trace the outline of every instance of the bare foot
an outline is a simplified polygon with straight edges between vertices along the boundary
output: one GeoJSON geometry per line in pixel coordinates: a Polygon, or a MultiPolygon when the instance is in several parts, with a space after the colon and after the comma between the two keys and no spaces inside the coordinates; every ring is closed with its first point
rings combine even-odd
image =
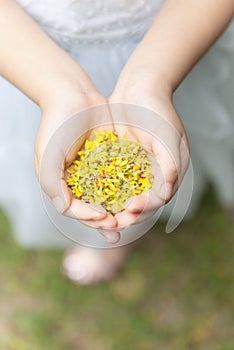
{"type": "Polygon", "coordinates": [[[104,280],[108,280],[114,277],[123,263],[127,254],[130,249],[130,246],[125,246],[116,248],[108,249],[97,249],[89,248],[77,245],[66,252],[63,263],[63,270],[65,275],[73,281],[79,284],[85,285],[94,284],[104,280]]]}

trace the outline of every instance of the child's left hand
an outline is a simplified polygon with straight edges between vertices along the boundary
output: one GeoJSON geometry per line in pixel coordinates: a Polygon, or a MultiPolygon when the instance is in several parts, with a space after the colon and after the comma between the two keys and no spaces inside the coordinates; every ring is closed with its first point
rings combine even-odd
{"type": "Polygon", "coordinates": [[[118,222],[118,230],[143,221],[152,215],[163,205],[171,199],[177,190],[182,180],[187,168],[189,160],[189,148],[185,131],[178,115],[173,105],[171,95],[163,89],[162,84],[158,85],[147,75],[138,77],[127,78],[121,77],[114,92],[109,100],[116,131],[121,136],[127,129],[127,135],[134,139],[138,139],[140,144],[153,156],[153,174],[155,178],[153,187],[148,191],[140,195],[133,197],[126,206],[125,210],[115,215],[118,222]]]}

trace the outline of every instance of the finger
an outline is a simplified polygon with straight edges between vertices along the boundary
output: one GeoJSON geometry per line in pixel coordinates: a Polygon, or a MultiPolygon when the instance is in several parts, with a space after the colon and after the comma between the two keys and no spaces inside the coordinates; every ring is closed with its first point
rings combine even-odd
{"type": "Polygon", "coordinates": [[[83,201],[76,199],[73,197],[70,204],[69,208],[63,213],[64,215],[69,217],[72,218],[85,221],[95,221],[102,220],[108,216],[108,213],[100,206],[92,206],[87,204],[83,201]]]}
{"type": "Polygon", "coordinates": [[[72,196],[71,192],[68,187],[64,178],[64,165],[66,157],[65,151],[61,147],[60,142],[61,144],[62,134],[59,138],[55,133],[55,136],[51,138],[46,147],[43,148],[39,141],[36,145],[35,152],[35,164],[37,172],[38,179],[42,189],[46,194],[54,205],[58,212],[63,213],[68,209],[70,205],[72,200],[72,196]]]}
{"type": "Polygon", "coordinates": [[[190,153],[189,146],[186,134],[184,133],[180,143],[180,148],[181,166],[181,175],[182,175],[180,180],[179,182],[180,184],[186,171],[188,167],[190,158],[190,153]]]}
{"type": "Polygon", "coordinates": [[[176,180],[174,183],[173,194],[175,194],[178,189],[178,188],[183,180],[185,174],[189,165],[190,158],[190,154],[188,141],[186,135],[185,133],[181,139],[180,144],[179,150],[180,148],[180,162],[181,166],[180,171],[178,174],[177,182],[176,180]]]}
{"type": "Polygon", "coordinates": [[[118,224],[118,230],[120,231],[124,229],[134,225],[140,223],[144,221],[153,215],[156,211],[156,210],[154,211],[150,211],[144,212],[140,214],[136,214],[127,212],[124,211],[120,213],[117,218],[118,224]]]}
{"type": "Polygon", "coordinates": [[[158,141],[153,143],[153,151],[155,155],[158,165],[160,169],[160,172],[158,172],[158,179],[160,184],[160,188],[158,188],[158,195],[166,201],[170,200],[174,193],[173,191],[175,183],[176,183],[180,173],[181,169],[180,149],[179,148],[178,140],[174,140],[174,142],[171,141],[169,147],[166,145],[158,141]]]}
{"type": "Polygon", "coordinates": [[[99,229],[98,231],[106,238],[108,242],[114,244],[114,243],[118,243],[120,239],[120,232],[116,230],[99,229]]]}
{"type": "Polygon", "coordinates": [[[151,190],[138,196],[132,197],[131,200],[125,210],[115,215],[118,223],[118,228],[124,228],[136,224],[145,220],[153,215],[161,206],[165,204],[165,201],[157,195],[154,187],[151,190]]]}
{"type": "Polygon", "coordinates": [[[96,229],[113,230],[117,227],[117,221],[115,217],[113,215],[109,214],[104,218],[99,220],[85,220],[79,219],[81,220],[79,221],[88,226],[96,229]]]}

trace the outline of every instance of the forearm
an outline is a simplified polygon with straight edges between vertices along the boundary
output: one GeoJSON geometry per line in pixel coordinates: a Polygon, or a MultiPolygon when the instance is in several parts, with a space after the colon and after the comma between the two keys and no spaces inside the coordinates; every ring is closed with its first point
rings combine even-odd
{"type": "Polygon", "coordinates": [[[52,41],[30,17],[18,5],[15,1],[9,0],[0,0],[0,74],[25,93],[25,94],[39,105],[43,105],[44,99],[48,99],[53,95],[59,94],[59,91],[62,91],[72,87],[75,90],[79,82],[79,89],[83,89],[86,92],[94,88],[92,84],[88,84],[83,71],[75,61],[63,50],[52,41]]]}
{"type": "Polygon", "coordinates": [[[156,82],[160,81],[168,89],[173,92],[193,66],[210,47],[224,30],[233,16],[234,12],[234,0],[166,0],[146,35],[133,53],[123,71],[125,76],[135,76],[141,72],[145,75],[149,74],[156,82]]]}

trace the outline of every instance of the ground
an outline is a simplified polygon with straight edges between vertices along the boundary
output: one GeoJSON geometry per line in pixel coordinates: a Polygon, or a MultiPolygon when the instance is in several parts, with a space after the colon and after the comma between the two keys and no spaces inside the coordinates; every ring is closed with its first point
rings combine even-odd
{"type": "Polygon", "coordinates": [[[59,251],[28,251],[17,246],[12,237],[10,225],[2,212],[0,216],[0,334],[0,350],[132,350],[234,350],[234,215],[220,208],[215,199],[213,193],[209,191],[196,215],[192,220],[183,223],[171,234],[164,234],[165,224],[157,224],[149,233],[139,240],[120,273],[114,280],[96,286],[86,287],[77,286],[61,275],[60,268],[63,253],[59,251]]]}

